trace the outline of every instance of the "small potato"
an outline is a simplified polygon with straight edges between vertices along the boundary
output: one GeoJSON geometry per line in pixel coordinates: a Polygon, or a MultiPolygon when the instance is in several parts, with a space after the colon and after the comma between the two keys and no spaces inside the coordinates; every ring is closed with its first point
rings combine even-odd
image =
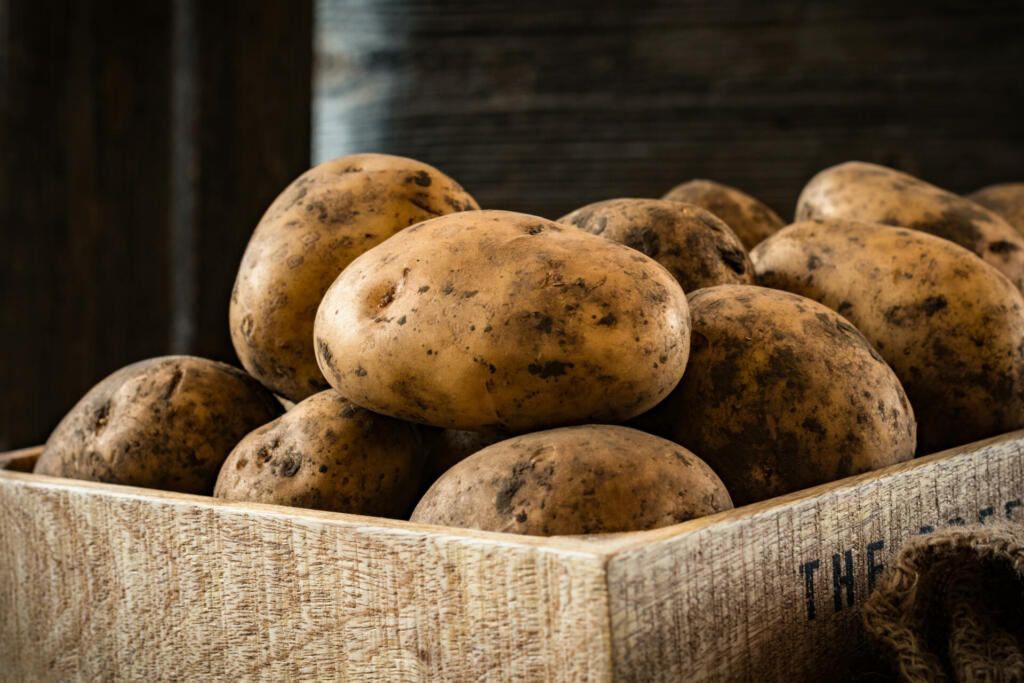
{"type": "Polygon", "coordinates": [[[999,215],[1019,233],[1024,236],[1024,183],[1004,183],[983,188],[967,196],[967,198],[999,215]]]}
{"type": "Polygon", "coordinates": [[[303,400],[282,416],[250,433],[234,448],[221,469],[214,493],[218,498],[387,517],[404,517],[416,499],[423,462],[422,440],[416,426],[359,408],[330,389],[303,400]]]}
{"type": "Polygon", "coordinates": [[[502,441],[473,454],[447,471],[429,490],[416,507],[410,520],[416,522],[531,535],[575,535],[644,530],[671,525],[732,508],[732,502],[722,482],[706,463],[685,448],[664,439],[622,426],[589,425],[541,431],[502,441]]]}
{"type": "Polygon", "coordinates": [[[723,480],[737,506],[747,504],[910,459],[915,453],[915,421],[909,402],[897,378],[864,337],[844,318],[815,301],[781,291],[749,286],[727,285],[698,290],[689,296],[693,323],[691,360],[683,379],[667,399],[637,422],[699,453],[723,480]]]}
{"type": "Polygon", "coordinates": [[[698,206],[674,201],[651,199],[613,199],[590,204],[562,217],[557,221],[623,244],[643,253],[665,266],[686,292],[719,284],[753,284],[753,269],[742,243],[726,223],[698,206]]]}
{"type": "Polygon", "coordinates": [[[918,421],[919,452],[925,454],[1024,427],[1024,298],[1008,279],[971,252],[944,239],[912,230],[835,219],[793,224],[758,246],[751,254],[761,283],[807,296],[839,312],[853,322],[892,367],[907,392],[918,421]]]}
{"type": "Polygon", "coordinates": [[[1009,278],[1019,290],[1024,286],[1024,238],[999,216],[980,205],[904,173],[876,164],[852,161],[822,170],[804,188],[799,198],[796,211],[796,222],[832,218],[910,228],[944,238],[974,252],[1009,278]]]}
{"type": "Polygon", "coordinates": [[[329,387],[317,367],[313,346],[313,325],[317,307],[330,284],[352,259],[410,225],[439,215],[479,208],[474,199],[453,180],[428,164],[401,157],[378,154],[357,154],[322,163],[300,176],[273,202],[257,226],[243,256],[233,290],[229,310],[231,338],[235,349],[246,371],[274,392],[295,402],[329,387]]]}
{"type": "Polygon", "coordinates": [[[206,495],[212,493],[218,471],[231,449],[250,431],[282,414],[282,409],[276,398],[241,370],[222,363],[192,356],[168,356],[145,360],[122,368],[93,387],[64,417],[49,438],[33,472],[40,474],[206,495]]]}
{"type": "Polygon", "coordinates": [[[696,179],[676,186],[662,197],[666,200],[685,202],[699,206],[710,212],[725,222],[738,236],[747,250],[751,249],[758,243],[784,226],[783,220],[767,205],[735,188],[708,180],[696,179]]]}
{"type": "Polygon", "coordinates": [[[404,231],[356,259],[336,280],[322,301],[315,324],[317,358],[328,381],[341,394],[369,410],[415,422],[464,430],[520,433],[546,427],[597,421],[618,422],[649,409],[668,393],[684,372],[689,346],[689,317],[683,292],[669,272],[648,257],[623,245],[538,217],[503,211],[476,211],[442,216],[404,231]]]}

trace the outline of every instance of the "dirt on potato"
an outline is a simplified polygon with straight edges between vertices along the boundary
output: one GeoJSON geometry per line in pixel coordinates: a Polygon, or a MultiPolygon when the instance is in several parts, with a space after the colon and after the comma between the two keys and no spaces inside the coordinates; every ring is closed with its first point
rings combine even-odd
{"type": "Polygon", "coordinates": [[[608,200],[587,205],[557,220],[622,244],[644,253],[668,269],[687,293],[701,288],[722,284],[753,284],[753,268],[742,242],[724,221],[696,205],[667,200],[626,198],[608,200]]]}
{"type": "Polygon", "coordinates": [[[138,362],[115,372],[91,389],[64,417],[49,438],[33,471],[40,474],[206,495],[211,494],[222,463],[235,445],[249,432],[281,415],[282,409],[275,397],[241,370],[219,362],[191,356],[166,356],[138,362]]]}
{"type": "Polygon", "coordinates": [[[622,426],[589,425],[541,431],[501,441],[474,454],[448,470],[422,498],[410,519],[417,522],[531,535],[576,535],[645,530],[674,524],[732,508],[728,491],[710,467],[689,450],[667,440],[622,426]]]}

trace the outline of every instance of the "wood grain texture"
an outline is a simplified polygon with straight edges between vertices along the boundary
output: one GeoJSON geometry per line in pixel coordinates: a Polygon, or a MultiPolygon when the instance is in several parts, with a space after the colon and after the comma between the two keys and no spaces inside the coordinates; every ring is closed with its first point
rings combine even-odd
{"type": "Polygon", "coordinates": [[[621,548],[607,564],[614,668],[616,680],[788,680],[813,675],[843,681],[858,673],[865,648],[858,609],[888,558],[912,535],[948,525],[1024,518],[1024,432],[1017,432],[675,527],[635,535],[632,549],[621,548]],[[807,573],[813,578],[813,599],[809,598],[807,573]]]}
{"type": "Polygon", "coordinates": [[[3,680],[107,679],[425,680],[607,680],[610,675],[606,593],[602,558],[580,541],[549,542],[267,506],[215,503],[208,498],[5,472],[0,473],[0,675],[3,680]]]}
{"type": "Polygon", "coordinates": [[[801,186],[818,170],[851,158],[898,167],[959,193],[1019,176],[1024,137],[1018,114],[1024,107],[1024,83],[1017,72],[1024,58],[1024,4],[1010,0],[983,3],[867,0],[839,3],[782,0],[768,3],[746,0],[526,1],[512,4],[499,0],[317,0],[317,69],[314,110],[314,160],[367,150],[403,154],[434,164],[464,184],[483,207],[528,211],[553,219],[590,202],[616,197],[657,197],[676,184],[695,177],[713,178],[761,198],[789,221],[801,186]]]}
{"type": "Polygon", "coordinates": [[[166,238],[168,148],[160,131],[168,122],[165,93],[169,80],[168,7],[163,3],[143,3],[120,7],[110,3],[61,1],[45,4],[0,0],[0,225],[4,225],[4,248],[0,253],[0,288],[6,301],[0,312],[0,392],[11,399],[0,417],[0,448],[39,442],[90,385],[126,362],[161,352],[169,328],[168,264],[161,257],[166,238]]]}
{"type": "Polygon", "coordinates": [[[912,535],[953,524],[1024,518],[1024,430],[812,489],[663,529],[590,538],[519,536],[281,507],[215,501],[209,498],[0,471],[0,665],[0,680],[76,678],[213,678],[407,680],[845,680],[862,676],[879,662],[861,634],[859,607],[891,556],[912,535]]]}
{"type": "Polygon", "coordinates": [[[157,0],[126,5],[89,0],[42,3],[0,0],[0,225],[4,226],[4,247],[0,252],[0,394],[13,397],[0,417],[0,450],[40,442],[86,390],[111,372],[131,362],[172,352],[198,354],[234,363],[227,318],[230,289],[249,235],[274,196],[309,164],[312,1],[202,3],[197,0],[157,0]]]}
{"type": "Polygon", "coordinates": [[[23,472],[32,472],[41,452],[41,447],[33,447],[29,448],[0,454],[0,470],[6,469],[7,470],[23,472]]]}

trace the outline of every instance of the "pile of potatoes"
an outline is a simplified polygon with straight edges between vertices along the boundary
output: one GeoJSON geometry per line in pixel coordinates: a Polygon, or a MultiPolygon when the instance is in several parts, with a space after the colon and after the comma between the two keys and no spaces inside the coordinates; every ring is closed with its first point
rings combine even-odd
{"type": "Polygon", "coordinates": [[[966,199],[886,167],[854,161],[823,170],[803,188],[791,226],[761,202],[733,188],[702,179],[678,185],[661,198],[617,198],[590,204],[556,220],[480,207],[456,181],[429,165],[401,157],[362,153],[311,168],[284,190],[261,218],[242,260],[230,301],[230,334],[244,370],[188,355],[155,358],[120,369],[91,390],[57,426],[36,465],[37,473],[202,494],[230,500],[288,505],[532,535],[601,534],[665,526],[821,484],[1024,426],[1024,184],[994,185],[966,199]]]}

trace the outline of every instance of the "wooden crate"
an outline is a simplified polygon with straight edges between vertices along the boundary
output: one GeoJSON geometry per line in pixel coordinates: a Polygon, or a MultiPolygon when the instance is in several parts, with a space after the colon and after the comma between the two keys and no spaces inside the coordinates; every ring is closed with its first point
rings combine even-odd
{"type": "Polygon", "coordinates": [[[595,539],[526,537],[264,505],[219,502],[209,498],[0,470],[0,680],[75,678],[445,680],[790,680],[842,671],[862,647],[858,608],[896,548],[916,533],[953,524],[1024,518],[1024,430],[674,527],[595,539]]]}

